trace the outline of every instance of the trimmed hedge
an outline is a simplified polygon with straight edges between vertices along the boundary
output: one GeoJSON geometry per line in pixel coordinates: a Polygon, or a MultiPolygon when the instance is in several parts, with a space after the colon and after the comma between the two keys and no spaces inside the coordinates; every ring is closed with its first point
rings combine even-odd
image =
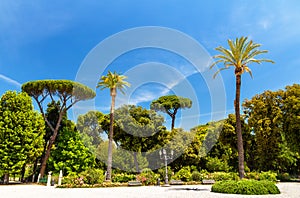
{"type": "Polygon", "coordinates": [[[217,182],[212,186],[211,191],[214,192],[220,193],[237,194],[254,195],[275,194],[280,194],[280,192],[277,186],[273,182],[269,181],[244,180],[236,181],[229,180],[227,181],[221,181],[217,182]]]}

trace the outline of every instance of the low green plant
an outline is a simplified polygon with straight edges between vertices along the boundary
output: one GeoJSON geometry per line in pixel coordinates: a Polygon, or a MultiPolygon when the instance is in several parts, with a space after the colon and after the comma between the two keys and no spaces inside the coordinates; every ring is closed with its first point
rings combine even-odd
{"type": "Polygon", "coordinates": [[[134,180],[136,179],[136,175],[132,174],[120,173],[116,174],[113,174],[112,179],[113,182],[118,182],[123,183],[134,180]]]}
{"type": "Polygon", "coordinates": [[[86,184],[99,184],[103,182],[105,178],[104,171],[101,169],[89,168],[91,169],[88,169],[79,174],[81,179],[82,177],[84,182],[86,184]]]}
{"type": "Polygon", "coordinates": [[[265,180],[261,181],[253,180],[242,180],[236,181],[228,180],[226,181],[219,181],[214,184],[211,189],[212,192],[222,193],[235,194],[257,195],[272,194],[280,194],[280,192],[278,188],[275,184],[274,182],[265,180]]]}
{"type": "Polygon", "coordinates": [[[143,185],[152,185],[156,184],[158,177],[159,179],[159,174],[155,174],[151,169],[147,168],[146,168],[144,169],[143,169],[141,173],[138,175],[137,175],[136,179],[141,182],[142,182],[143,185]]]}
{"type": "Polygon", "coordinates": [[[277,180],[277,173],[270,171],[266,171],[268,172],[261,172],[259,175],[259,180],[266,180],[276,182],[277,180]]]}
{"type": "MultiPolygon", "coordinates": [[[[163,168],[158,169],[158,171],[157,171],[159,175],[160,180],[163,181],[166,175],[166,172],[165,167],[161,167],[163,168]]],[[[168,166],[167,165],[168,175],[169,180],[173,179],[173,174],[171,173],[173,173],[171,168],[172,167],[168,166]]]]}
{"type": "Polygon", "coordinates": [[[192,174],[192,181],[202,181],[204,177],[203,176],[199,171],[193,171],[192,174]]]}
{"type": "Polygon", "coordinates": [[[222,161],[222,160],[216,157],[215,158],[209,157],[207,157],[206,167],[210,172],[221,171],[228,172],[230,169],[230,167],[226,161],[222,161]]]}
{"type": "Polygon", "coordinates": [[[192,180],[192,174],[190,170],[190,168],[191,167],[187,166],[182,168],[176,173],[175,172],[174,178],[175,176],[175,179],[181,180],[187,182],[192,180]]]}
{"type": "Polygon", "coordinates": [[[290,177],[289,173],[280,173],[277,175],[277,179],[281,181],[282,182],[290,181],[291,179],[291,175],[290,177]]]}
{"type": "Polygon", "coordinates": [[[239,180],[238,174],[233,172],[225,173],[227,172],[215,172],[211,174],[211,179],[215,180],[216,181],[232,180],[239,180]]]}

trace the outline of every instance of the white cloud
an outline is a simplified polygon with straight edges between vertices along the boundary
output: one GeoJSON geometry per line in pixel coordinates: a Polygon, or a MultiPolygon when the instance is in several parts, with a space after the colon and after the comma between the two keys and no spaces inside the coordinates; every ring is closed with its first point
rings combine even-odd
{"type": "Polygon", "coordinates": [[[4,75],[0,74],[0,79],[4,80],[4,81],[17,87],[20,88],[22,84],[18,82],[17,81],[10,78],[4,75]]]}

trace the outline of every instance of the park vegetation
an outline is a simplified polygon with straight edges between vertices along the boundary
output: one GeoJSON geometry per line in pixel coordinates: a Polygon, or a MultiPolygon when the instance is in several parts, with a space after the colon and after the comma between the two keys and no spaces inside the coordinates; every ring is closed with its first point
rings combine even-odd
{"type": "Polygon", "coordinates": [[[174,151],[174,158],[167,166],[169,181],[176,180],[188,184],[196,184],[208,180],[217,181],[212,190],[219,193],[221,189],[228,189],[227,193],[255,194],[278,193],[274,183],[278,180],[287,181],[300,175],[300,126],[300,84],[287,85],[285,89],[273,91],[268,90],[240,103],[240,96],[241,75],[245,72],[251,72],[247,65],[251,62],[259,63],[263,61],[270,61],[263,59],[254,59],[255,56],[267,52],[256,50],[259,46],[243,37],[234,41],[228,41],[230,50],[220,47],[216,49],[224,55],[214,56],[218,59],[213,65],[220,62],[225,63],[225,69],[231,66],[235,68],[236,84],[235,114],[230,114],[225,119],[194,126],[188,131],[175,127],[175,121],[176,113],[192,107],[192,102],[189,98],[173,95],[162,96],[152,101],[149,109],[134,105],[124,105],[115,109],[115,100],[117,96],[117,90],[124,92],[124,88],[130,84],[125,81],[126,77],[116,73],[109,72],[106,76],[102,76],[97,87],[110,89],[111,106],[109,115],[95,110],[79,116],[76,123],[68,119],[67,111],[77,102],[94,98],[96,94],[90,88],[75,82],[64,80],[51,80],[31,81],[22,85],[22,92],[7,91],[1,98],[0,103],[0,179],[7,183],[10,174],[24,181],[36,181],[39,173],[43,179],[44,173],[51,171],[56,182],[61,169],[64,174],[63,187],[102,187],[127,185],[128,181],[139,181],[143,185],[155,185],[159,181],[163,181],[166,174],[165,168],[160,168],[164,163],[159,158],[158,150],[167,145],[167,149],[174,151]],[[170,131],[165,125],[165,117],[156,111],[164,112],[171,116],[172,122],[170,131]],[[38,105],[40,112],[34,110],[31,96],[38,105]],[[266,182],[258,183],[252,180],[263,181],[270,181],[274,186],[266,182]],[[262,185],[270,186],[266,189],[261,189],[262,185]],[[250,190],[244,193],[243,189],[250,190]],[[261,192],[251,191],[257,189],[261,192]],[[249,181],[240,180],[244,178],[249,181]]]}

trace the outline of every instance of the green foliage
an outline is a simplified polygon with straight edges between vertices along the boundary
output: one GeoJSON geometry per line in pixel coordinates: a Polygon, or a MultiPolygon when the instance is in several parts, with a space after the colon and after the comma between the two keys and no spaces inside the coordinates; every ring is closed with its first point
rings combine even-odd
{"type": "Polygon", "coordinates": [[[220,181],[215,183],[212,187],[211,191],[214,192],[222,193],[235,194],[258,195],[271,194],[280,194],[280,192],[278,188],[273,182],[269,181],[244,180],[234,181],[229,180],[227,181],[220,181]]]}
{"type": "Polygon", "coordinates": [[[239,180],[239,177],[237,173],[231,172],[227,173],[225,172],[215,172],[210,174],[210,178],[216,181],[232,180],[239,180]]]}
{"type": "Polygon", "coordinates": [[[90,153],[88,148],[84,145],[80,138],[79,132],[75,130],[74,123],[72,127],[64,127],[62,130],[52,151],[51,157],[49,158],[48,169],[52,171],[57,173],[61,170],[67,174],[74,172],[79,173],[90,168],[94,166],[95,162],[94,156],[90,153]]]}
{"type": "Polygon", "coordinates": [[[252,132],[255,136],[255,143],[253,149],[253,159],[255,162],[253,168],[260,171],[265,171],[272,170],[280,172],[284,172],[295,173],[300,171],[298,167],[300,148],[298,145],[299,139],[299,131],[300,129],[299,124],[300,102],[299,98],[300,94],[300,85],[296,84],[292,86],[287,86],[285,90],[271,91],[266,91],[253,97],[251,100],[247,100],[243,103],[244,111],[248,120],[249,127],[253,130],[252,132]]]}
{"type": "Polygon", "coordinates": [[[5,173],[19,173],[25,164],[33,164],[36,159],[42,154],[43,148],[43,136],[45,133],[44,127],[45,128],[43,119],[41,115],[34,111],[31,99],[26,93],[19,93],[11,91],[7,91],[1,98],[0,103],[0,169],[5,173]]]}
{"type": "Polygon", "coordinates": [[[143,185],[152,185],[156,184],[157,180],[159,177],[159,175],[154,173],[151,169],[147,168],[145,169],[143,169],[141,173],[138,175],[137,175],[136,179],[141,182],[142,182],[143,185]]]}
{"type": "Polygon", "coordinates": [[[259,180],[266,180],[276,182],[277,180],[277,173],[270,171],[266,171],[268,172],[261,172],[259,176],[259,180]]]}
{"type": "Polygon", "coordinates": [[[192,181],[202,181],[204,178],[202,174],[198,171],[193,171],[192,174],[192,181]]]}
{"type": "MultiPolygon", "coordinates": [[[[77,82],[72,81],[68,80],[38,80],[36,81],[31,81],[23,84],[22,87],[22,91],[28,93],[29,96],[38,97],[42,95],[44,96],[42,97],[49,95],[59,95],[63,96],[64,99],[70,98],[71,95],[73,98],[73,102],[90,99],[94,98],[96,95],[94,91],[86,86],[77,82]]],[[[65,101],[60,101],[63,102],[67,102],[65,101]]]]}
{"type": "Polygon", "coordinates": [[[190,170],[190,168],[191,167],[188,166],[184,167],[181,169],[174,175],[175,179],[181,180],[187,182],[192,180],[192,174],[190,170]]]}
{"type": "Polygon", "coordinates": [[[84,183],[87,184],[91,184],[91,185],[95,184],[99,184],[103,182],[105,178],[104,171],[101,169],[97,169],[91,168],[89,169],[88,169],[84,171],[79,174],[81,178],[83,178],[84,183]]]}
{"type": "Polygon", "coordinates": [[[123,173],[119,173],[117,174],[113,174],[112,177],[112,182],[118,182],[122,183],[135,180],[136,179],[136,175],[132,174],[123,173]]]}
{"type": "MultiPolygon", "coordinates": [[[[166,170],[164,165],[163,167],[162,167],[159,169],[157,171],[159,175],[160,180],[162,181],[164,180],[166,175],[166,170]]],[[[172,170],[170,166],[167,166],[168,175],[168,179],[171,180],[173,178],[173,174],[172,170]]]]}
{"type": "Polygon", "coordinates": [[[174,129],[175,119],[178,109],[182,109],[191,108],[192,104],[192,101],[188,98],[186,98],[174,95],[166,95],[168,96],[163,96],[153,101],[152,102],[150,106],[151,109],[156,111],[160,111],[166,113],[170,116],[172,120],[172,124],[171,129],[174,129]]]}
{"type": "Polygon", "coordinates": [[[103,120],[105,115],[98,111],[90,111],[83,115],[79,115],[77,120],[77,124],[76,126],[78,130],[80,133],[81,137],[85,138],[86,141],[84,142],[87,146],[91,147],[95,150],[96,147],[103,141],[100,136],[103,132],[104,131],[101,125],[102,118],[103,120]]]}
{"type": "Polygon", "coordinates": [[[225,160],[225,162],[215,157],[216,158],[207,157],[206,167],[208,171],[212,172],[219,171],[223,171],[227,172],[231,169],[230,168],[227,163],[225,160]]]}
{"type": "Polygon", "coordinates": [[[268,172],[250,172],[246,173],[246,177],[247,179],[260,180],[266,180],[274,182],[278,181],[277,180],[277,173],[270,171],[266,171],[268,172]]]}
{"type": "Polygon", "coordinates": [[[289,173],[280,173],[277,175],[277,179],[281,181],[282,182],[286,182],[291,180],[291,175],[290,177],[289,173]]]}

